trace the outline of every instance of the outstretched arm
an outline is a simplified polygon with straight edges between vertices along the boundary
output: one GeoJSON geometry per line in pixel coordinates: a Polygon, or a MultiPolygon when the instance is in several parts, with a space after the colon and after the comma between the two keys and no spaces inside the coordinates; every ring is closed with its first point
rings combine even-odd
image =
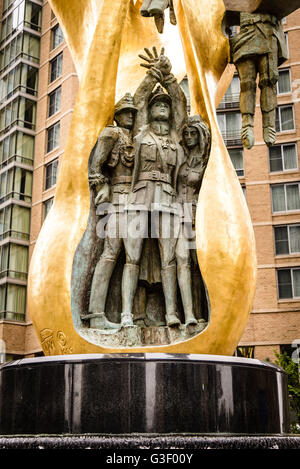
{"type": "Polygon", "coordinates": [[[157,63],[159,59],[157,52],[155,48],[153,48],[153,53],[151,53],[149,49],[145,48],[147,56],[143,55],[138,56],[146,62],[140,65],[148,69],[148,71],[145,77],[137,89],[135,93],[133,98],[134,104],[137,108],[137,113],[135,121],[134,130],[134,136],[139,132],[140,128],[148,123],[148,100],[156,84],[163,79],[161,72],[152,65],[157,63]]]}
{"type": "Polygon", "coordinates": [[[159,62],[156,66],[162,73],[162,78],[161,83],[172,98],[172,103],[173,119],[175,130],[179,132],[188,116],[187,111],[187,101],[184,93],[182,89],[178,83],[176,78],[171,72],[172,66],[170,60],[162,53],[160,57],[159,62]]]}

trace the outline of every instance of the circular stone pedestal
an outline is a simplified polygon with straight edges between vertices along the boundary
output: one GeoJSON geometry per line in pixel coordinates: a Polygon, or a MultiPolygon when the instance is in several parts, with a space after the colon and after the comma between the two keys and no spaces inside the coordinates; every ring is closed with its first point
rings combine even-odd
{"type": "Polygon", "coordinates": [[[126,354],[98,355],[75,355],[25,359],[0,366],[0,435],[24,434],[87,434],[173,433],[280,434],[289,432],[289,417],[287,379],[282,369],[262,361],[221,356],[200,355],[144,354],[126,354]]]}

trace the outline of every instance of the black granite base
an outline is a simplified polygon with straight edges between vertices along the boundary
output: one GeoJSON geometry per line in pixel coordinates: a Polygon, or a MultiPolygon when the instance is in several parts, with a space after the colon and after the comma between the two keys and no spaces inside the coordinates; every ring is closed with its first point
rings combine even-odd
{"type": "MultiPolygon", "coordinates": [[[[196,355],[121,354],[117,355],[77,355],[22,360],[0,366],[0,435],[48,435],[73,434],[178,434],[239,434],[282,435],[289,432],[289,415],[287,381],[286,374],[278,367],[262,361],[220,356],[196,355]]],[[[72,444],[83,441],[75,438],[72,444]]],[[[57,442],[67,441],[58,437],[57,442]]]]}

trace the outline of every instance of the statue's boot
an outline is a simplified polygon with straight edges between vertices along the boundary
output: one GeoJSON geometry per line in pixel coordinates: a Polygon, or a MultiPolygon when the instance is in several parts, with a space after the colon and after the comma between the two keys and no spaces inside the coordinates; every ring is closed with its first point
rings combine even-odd
{"type": "Polygon", "coordinates": [[[134,325],[133,320],[133,313],[132,315],[134,297],[136,292],[138,282],[139,274],[139,266],[132,264],[125,264],[124,266],[122,280],[122,303],[121,326],[124,327],[129,327],[134,325]]]}
{"type": "Polygon", "coordinates": [[[242,126],[241,137],[243,145],[245,148],[250,149],[252,148],[255,142],[254,133],[254,115],[250,114],[246,114],[242,116],[242,126]]]}
{"type": "Polygon", "coordinates": [[[104,312],[105,310],[106,299],[110,281],[115,265],[115,260],[104,259],[100,259],[96,266],[94,273],[91,290],[90,300],[89,307],[89,312],[98,316],[90,319],[90,327],[100,329],[116,329],[120,328],[119,324],[113,323],[107,319],[104,312]]]}
{"type": "Polygon", "coordinates": [[[176,265],[170,266],[162,269],[161,271],[163,291],[164,291],[166,310],[166,324],[171,327],[172,326],[176,326],[181,324],[180,320],[177,314],[177,286],[176,269],[176,265]]]}
{"type": "Polygon", "coordinates": [[[193,308],[192,282],[191,273],[191,269],[190,265],[178,265],[177,270],[177,276],[180,289],[185,318],[185,325],[197,325],[197,320],[194,315],[193,308]]]}
{"type": "Polygon", "coordinates": [[[267,146],[271,146],[275,144],[276,140],[276,124],[275,126],[276,113],[275,108],[274,110],[267,112],[262,111],[263,129],[263,137],[265,142],[267,146]]]}
{"type": "Polygon", "coordinates": [[[169,0],[152,0],[148,9],[150,16],[159,16],[164,14],[164,10],[169,6],[169,0]]]}

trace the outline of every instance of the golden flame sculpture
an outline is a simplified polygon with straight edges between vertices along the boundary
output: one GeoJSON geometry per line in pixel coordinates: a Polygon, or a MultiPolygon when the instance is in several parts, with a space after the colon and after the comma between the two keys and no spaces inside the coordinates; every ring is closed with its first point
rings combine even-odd
{"type": "Polygon", "coordinates": [[[71,308],[71,283],[72,267],[75,251],[86,229],[90,205],[87,171],[89,155],[101,130],[108,124],[113,113],[115,99],[127,91],[135,91],[145,72],[139,65],[138,53],[145,47],[165,45],[168,54],[169,34],[159,35],[152,20],[139,16],[142,0],[48,0],[57,17],[74,60],[79,79],[79,90],[57,183],[55,200],[39,235],[30,264],[28,296],[29,312],[46,355],[130,352],[196,353],[232,355],[245,329],[252,305],[256,284],[256,255],[253,229],[243,193],[218,127],[215,108],[225,92],[234,73],[228,64],[229,44],[221,29],[225,8],[223,0],[173,0],[186,62],[174,70],[178,77],[183,76],[186,67],[190,86],[192,114],[200,113],[210,125],[212,134],[211,155],[200,192],[196,222],[198,259],[210,300],[210,322],[203,332],[187,340],[171,345],[114,349],[93,344],[81,337],[74,327],[71,308]]]}

